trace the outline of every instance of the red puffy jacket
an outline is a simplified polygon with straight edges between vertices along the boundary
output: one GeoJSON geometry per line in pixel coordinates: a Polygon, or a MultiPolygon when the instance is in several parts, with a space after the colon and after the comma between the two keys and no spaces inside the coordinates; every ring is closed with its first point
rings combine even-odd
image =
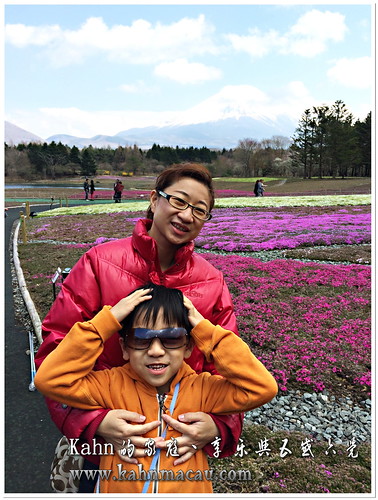
{"type": "MultiPolygon", "coordinates": [[[[191,242],[177,250],[175,257],[175,264],[165,272],[161,271],[158,258],[156,242],[147,233],[153,222],[144,218],[137,221],[132,237],[101,244],[94,247],[84,254],[75,265],[64,282],[61,290],[42,325],[43,341],[35,357],[37,368],[43,360],[57,345],[76,322],[91,319],[105,305],[114,305],[137,287],[149,281],[169,287],[180,289],[188,297],[203,316],[212,322],[237,333],[236,321],[230,295],[222,274],[204,259],[193,251],[195,243],[191,242]]],[[[60,431],[69,438],[80,438],[91,442],[101,421],[109,410],[100,410],[86,411],[68,407],[46,398],[51,417],[60,431]]],[[[217,416],[213,416],[220,432],[222,456],[227,456],[235,452],[242,427],[242,415],[217,416]]],[[[105,343],[103,352],[98,359],[94,369],[103,369],[124,364],[117,336],[113,336],[105,343]]],[[[205,371],[216,373],[213,365],[208,363],[200,351],[195,347],[191,356],[186,362],[198,373],[205,371]]],[[[214,448],[210,444],[205,448],[209,456],[213,454],[214,448]]]]}

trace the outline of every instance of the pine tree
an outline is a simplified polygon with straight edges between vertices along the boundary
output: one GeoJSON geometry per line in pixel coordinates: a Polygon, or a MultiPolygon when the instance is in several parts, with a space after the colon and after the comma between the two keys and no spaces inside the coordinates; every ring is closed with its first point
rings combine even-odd
{"type": "Polygon", "coordinates": [[[92,176],[96,174],[97,168],[96,162],[95,162],[93,154],[90,148],[87,148],[83,150],[82,154],[81,167],[81,171],[82,175],[87,176],[92,176]]]}

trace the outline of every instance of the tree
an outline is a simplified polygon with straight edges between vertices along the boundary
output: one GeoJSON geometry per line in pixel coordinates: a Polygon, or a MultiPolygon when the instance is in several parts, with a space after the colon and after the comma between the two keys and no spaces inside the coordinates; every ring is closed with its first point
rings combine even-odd
{"type": "Polygon", "coordinates": [[[238,145],[235,151],[235,155],[237,159],[241,162],[243,175],[245,177],[255,177],[255,166],[253,160],[254,155],[260,148],[260,143],[254,139],[246,138],[242,140],[239,140],[238,145]]]}
{"type": "Polygon", "coordinates": [[[292,160],[295,166],[299,166],[303,168],[303,178],[309,178],[309,165],[311,145],[312,131],[313,123],[310,109],[307,109],[303,114],[294,135],[291,150],[292,160]]]}
{"type": "MultiPolygon", "coordinates": [[[[361,152],[359,148],[359,137],[353,124],[353,117],[342,100],[338,100],[330,107],[324,106],[307,109],[302,116],[293,138],[293,144],[291,148],[291,158],[297,169],[302,169],[304,178],[310,178],[314,175],[321,177],[328,175],[333,177],[340,176],[344,178],[350,175],[356,175],[355,172],[359,170],[358,165],[361,161],[361,152]]],[[[368,158],[365,164],[369,164],[368,158]]]]}
{"type": "Polygon", "coordinates": [[[348,167],[351,163],[355,154],[355,144],[352,126],[353,116],[347,109],[345,104],[340,99],[334,103],[330,110],[330,117],[328,125],[328,154],[330,161],[330,174],[334,177],[340,174],[343,179],[348,175],[348,167]]]}
{"type": "Polygon", "coordinates": [[[371,177],[371,111],[363,122],[359,121],[355,122],[354,128],[356,140],[356,144],[358,159],[358,164],[360,168],[355,169],[355,176],[364,176],[371,177]]]}
{"type": "Polygon", "coordinates": [[[84,149],[82,153],[81,167],[81,171],[82,175],[87,176],[93,176],[96,174],[97,168],[96,162],[95,162],[93,154],[91,150],[93,148],[89,147],[85,149],[84,149]]]}
{"type": "Polygon", "coordinates": [[[77,146],[74,145],[71,149],[69,155],[69,161],[72,163],[79,165],[81,164],[80,152],[77,146]]]}

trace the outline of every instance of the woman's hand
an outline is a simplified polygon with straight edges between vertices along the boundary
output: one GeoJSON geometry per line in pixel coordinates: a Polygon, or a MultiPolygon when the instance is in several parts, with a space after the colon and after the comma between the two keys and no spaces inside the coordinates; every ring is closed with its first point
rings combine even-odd
{"type": "Polygon", "coordinates": [[[145,416],[138,414],[138,413],[120,409],[109,411],[99,426],[96,433],[113,445],[114,449],[122,460],[129,463],[138,464],[137,458],[145,456],[145,443],[148,439],[143,437],[146,433],[154,429],[160,425],[160,421],[155,421],[144,424],[145,416]],[[126,455],[120,454],[120,450],[124,449],[128,439],[135,447],[132,457],[126,455]]]}
{"type": "MultiPolygon", "coordinates": [[[[218,429],[211,416],[206,413],[200,412],[190,412],[179,416],[179,421],[164,413],[162,417],[168,425],[182,434],[182,436],[177,438],[178,450],[180,457],[174,461],[174,465],[179,465],[189,460],[191,456],[195,454],[197,450],[202,448],[213,441],[219,434],[218,429]]],[[[166,449],[169,441],[162,441],[156,440],[156,448],[166,449]]]]}

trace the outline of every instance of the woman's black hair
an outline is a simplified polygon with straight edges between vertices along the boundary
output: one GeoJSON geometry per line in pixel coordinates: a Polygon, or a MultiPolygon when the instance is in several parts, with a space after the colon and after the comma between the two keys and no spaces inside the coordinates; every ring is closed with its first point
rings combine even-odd
{"type": "Polygon", "coordinates": [[[149,325],[152,329],[158,318],[158,314],[162,312],[164,320],[168,326],[176,326],[185,328],[189,335],[192,328],[188,318],[188,312],[183,303],[183,295],[180,290],[159,285],[152,283],[147,283],[133,291],[144,289],[151,289],[152,298],[141,303],[121,322],[122,328],[119,333],[123,339],[129,333],[136,321],[139,323],[149,325]]]}

